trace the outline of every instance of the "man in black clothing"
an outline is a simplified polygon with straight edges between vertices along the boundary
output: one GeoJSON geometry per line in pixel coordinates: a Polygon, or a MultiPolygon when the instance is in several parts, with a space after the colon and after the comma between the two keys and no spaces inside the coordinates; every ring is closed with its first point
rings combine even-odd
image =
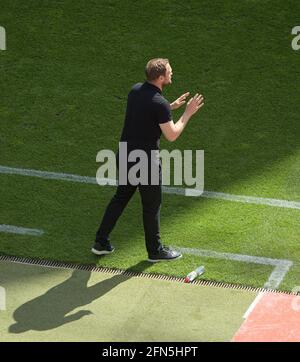
{"type": "MultiPolygon", "coordinates": [[[[192,115],[198,111],[204,104],[202,95],[197,94],[187,102],[185,112],[176,124],[172,121],[171,110],[178,108],[185,103],[185,99],[189,96],[189,91],[170,104],[163,96],[162,91],[163,87],[172,83],[172,69],[168,59],[157,58],[151,60],[147,63],[145,71],[147,80],[143,83],[138,83],[134,85],[128,95],[125,120],[120,142],[126,142],[127,150],[125,155],[120,152],[120,147],[117,154],[117,167],[120,159],[124,159],[128,170],[136,163],[129,162],[127,157],[129,152],[136,149],[143,150],[151,158],[151,150],[156,151],[157,159],[151,160],[158,168],[158,182],[150,181],[151,168],[148,164],[148,184],[141,183],[133,184],[128,177],[125,183],[120,183],[120,174],[117,190],[107,207],[101,223],[96,235],[96,240],[91,252],[97,255],[109,254],[115,250],[109,241],[109,235],[130,199],[138,188],[141,196],[143,211],[143,220],[146,246],[149,261],[154,262],[168,260],[175,260],[183,256],[179,252],[162,245],[160,237],[160,213],[162,189],[161,184],[161,167],[158,154],[161,133],[163,133],[167,140],[173,142],[179,137],[192,115]]],[[[120,167],[125,165],[120,161],[120,167]]]]}

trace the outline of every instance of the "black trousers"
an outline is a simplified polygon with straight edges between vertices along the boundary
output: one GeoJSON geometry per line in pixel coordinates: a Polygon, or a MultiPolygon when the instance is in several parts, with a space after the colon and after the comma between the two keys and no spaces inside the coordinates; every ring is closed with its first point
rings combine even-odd
{"type": "Polygon", "coordinates": [[[162,247],[160,236],[160,213],[162,197],[161,176],[161,165],[159,165],[159,185],[142,185],[140,184],[136,186],[130,184],[124,185],[118,185],[116,192],[109,203],[106,209],[99,228],[96,235],[96,242],[99,242],[104,245],[109,243],[109,235],[113,229],[126,206],[138,188],[141,198],[143,213],[143,222],[146,247],[148,254],[156,253],[162,247]]]}

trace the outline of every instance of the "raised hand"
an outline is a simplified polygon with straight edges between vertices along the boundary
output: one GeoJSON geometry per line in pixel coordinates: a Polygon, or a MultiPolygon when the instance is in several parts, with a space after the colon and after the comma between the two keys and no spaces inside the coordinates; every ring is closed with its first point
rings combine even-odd
{"type": "Polygon", "coordinates": [[[188,101],[185,112],[187,115],[191,117],[194,114],[204,105],[204,99],[202,95],[197,93],[197,94],[188,101]]]}
{"type": "Polygon", "coordinates": [[[186,98],[189,96],[190,92],[188,92],[182,95],[171,104],[171,108],[172,110],[175,109],[179,108],[181,106],[186,103],[186,98]]]}

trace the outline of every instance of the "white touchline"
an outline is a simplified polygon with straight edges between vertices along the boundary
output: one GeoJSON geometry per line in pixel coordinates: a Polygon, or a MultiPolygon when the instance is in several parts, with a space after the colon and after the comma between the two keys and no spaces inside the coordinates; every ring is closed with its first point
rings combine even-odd
{"type": "MultiPolygon", "coordinates": [[[[163,186],[162,189],[164,193],[207,198],[219,199],[236,202],[264,205],[275,207],[294,209],[300,209],[300,202],[258,197],[228,194],[219,192],[205,191],[204,192],[189,188],[180,188],[163,186]]],[[[71,174],[50,172],[30,169],[17,168],[2,166],[0,166],[0,173],[43,178],[46,179],[51,179],[75,182],[91,184],[97,184],[96,177],[83,176],[71,174]]],[[[116,180],[112,179],[102,179],[103,185],[117,186],[116,180]]]]}
{"type": "MultiPolygon", "coordinates": [[[[257,197],[250,196],[238,195],[229,194],[218,192],[204,191],[202,195],[201,196],[206,198],[210,198],[219,199],[238,202],[254,204],[266,205],[276,207],[296,209],[300,209],[300,202],[294,201],[290,201],[277,199],[257,197]]],[[[196,193],[196,190],[192,190],[195,191],[196,193]]]]}
{"type": "Polygon", "coordinates": [[[15,226],[11,225],[0,224],[0,232],[7,233],[19,234],[24,235],[40,236],[44,234],[44,230],[26,228],[20,227],[15,226]]]}
{"type": "Polygon", "coordinates": [[[248,263],[252,263],[264,265],[268,265],[275,266],[267,281],[263,287],[266,289],[277,289],[292,265],[293,265],[293,261],[282,259],[276,259],[254,256],[245,255],[239,254],[225,253],[208,250],[205,250],[193,248],[185,248],[173,247],[175,248],[183,253],[193,255],[204,257],[212,258],[229,260],[248,263]]]}

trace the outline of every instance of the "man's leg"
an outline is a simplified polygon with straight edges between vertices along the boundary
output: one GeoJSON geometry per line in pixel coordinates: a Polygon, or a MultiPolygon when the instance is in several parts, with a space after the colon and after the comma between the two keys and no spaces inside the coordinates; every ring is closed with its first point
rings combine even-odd
{"type": "Polygon", "coordinates": [[[148,185],[138,185],[141,197],[143,209],[143,221],[145,237],[146,247],[149,256],[157,253],[162,247],[160,236],[160,212],[162,197],[162,183],[161,166],[159,161],[151,158],[152,168],[149,167],[148,172],[148,185]],[[159,182],[156,186],[152,181],[151,173],[152,171],[155,180],[159,182]]]}
{"type": "Polygon", "coordinates": [[[160,218],[161,196],[162,192],[161,185],[139,185],[139,189],[142,201],[143,209],[143,221],[145,236],[146,248],[149,254],[147,255],[156,254],[162,246],[160,236],[160,218]]]}
{"type": "Polygon", "coordinates": [[[133,186],[129,184],[127,185],[119,185],[115,194],[108,205],[99,228],[96,234],[96,242],[101,243],[99,244],[105,245],[109,244],[109,234],[113,229],[118,219],[122,213],[138,186],[133,186]]]}
{"type": "Polygon", "coordinates": [[[182,257],[181,253],[163,245],[162,244],[160,236],[160,213],[162,197],[162,182],[161,167],[159,164],[159,185],[139,185],[139,189],[141,196],[143,207],[143,220],[145,235],[146,247],[148,254],[148,261],[153,262],[163,261],[170,260],[176,260],[182,257]]]}

